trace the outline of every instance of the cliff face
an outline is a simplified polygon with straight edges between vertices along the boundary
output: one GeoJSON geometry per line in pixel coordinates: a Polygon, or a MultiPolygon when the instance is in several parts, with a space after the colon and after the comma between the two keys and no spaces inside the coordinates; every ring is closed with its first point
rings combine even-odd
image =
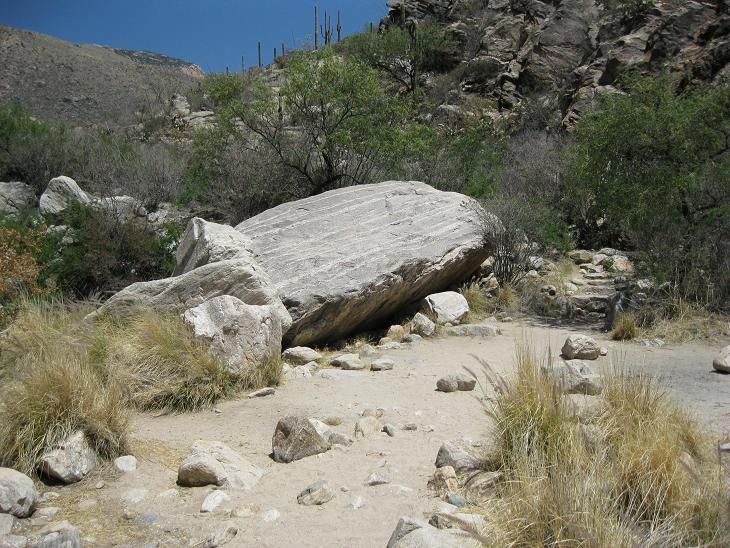
{"type": "Polygon", "coordinates": [[[401,24],[409,19],[421,20],[432,19],[449,25],[458,41],[462,67],[458,84],[460,95],[476,93],[494,100],[497,112],[508,113],[528,99],[548,105],[565,125],[571,125],[599,92],[612,90],[619,76],[629,69],[656,74],[665,71],[679,74],[685,83],[695,80],[710,81],[730,72],[730,12],[728,0],[629,0],[630,5],[643,4],[643,9],[629,10],[621,7],[623,0],[423,0],[390,1],[390,11],[383,24],[401,24]]]}

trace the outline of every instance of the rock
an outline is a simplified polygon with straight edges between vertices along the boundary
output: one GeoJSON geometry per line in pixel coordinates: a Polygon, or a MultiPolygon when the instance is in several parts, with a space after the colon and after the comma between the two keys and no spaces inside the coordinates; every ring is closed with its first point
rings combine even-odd
{"type": "Polygon", "coordinates": [[[114,460],[114,467],[117,471],[122,472],[131,472],[137,469],[137,460],[133,455],[129,455],[119,457],[114,460]]]}
{"type": "Polygon", "coordinates": [[[402,342],[405,343],[410,343],[412,344],[417,343],[423,340],[423,338],[419,335],[411,333],[403,337],[402,342]]]}
{"type": "Polygon", "coordinates": [[[359,355],[350,353],[344,354],[334,358],[330,362],[332,366],[340,368],[344,370],[361,370],[365,368],[365,364],[360,360],[359,355]]]}
{"type": "Polygon", "coordinates": [[[380,344],[379,343],[378,349],[381,350],[397,350],[401,348],[401,343],[396,342],[392,341],[393,342],[388,342],[380,344]]]}
{"type": "Polygon", "coordinates": [[[42,529],[28,539],[28,544],[34,548],[81,548],[81,540],[79,530],[66,521],[52,523],[42,529]]]}
{"type": "Polygon", "coordinates": [[[278,510],[274,509],[270,509],[263,513],[262,517],[264,522],[269,523],[273,522],[279,519],[281,515],[281,514],[278,510]]]}
{"type": "Polygon", "coordinates": [[[195,546],[201,548],[217,548],[226,544],[235,538],[239,531],[238,527],[232,522],[224,522],[200,544],[196,544],[195,546]]]}
{"type": "Polygon", "coordinates": [[[453,467],[449,466],[442,466],[436,470],[433,476],[428,482],[428,487],[434,490],[440,494],[445,494],[457,491],[459,487],[456,473],[453,467]]]}
{"type": "Polygon", "coordinates": [[[147,282],[134,283],[114,295],[95,312],[89,315],[89,320],[107,313],[121,314],[141,305],[157,309],[163,312],[179,312],[196,307],[213,298],[226,295],[237,298],[245,304],[263,306],[269,305],[274,308],[281,321],[282,331],[286,330],[291,323],[291,318],[279,298],[268,277],[260,267],[243,259],[229,259],[205,265],[175,277],[147,282]]]}
{"type": "Polygon", "coordinates": [[[287,463],[307,457],[328,451],[332,446],[332,439],[338,439],[332,434],[336,434],[329,427],[320,421],[314,419],[297,416],[288,416],[278,421],[272,440],[273,459],[277,462],[287,463]]]}
{"type": "Polygon", "coordinates": [[[463,489],[463,493],[468,503],[474,505],[480,505],[484,504],[494,496],[495,488],[496,484],[503,478],[503,473],[498,471],[478,471],[470,476],[464,484],[463,489]]]}
{"type": "Polygon", "coordinates": [[[81,189],[74,180],[69,177],[63,176],[54,178],[50,181],[45,191],[41,196],[39,202],[39,209],[42,214],[52,214],[56,215],[61,213],[73,202],[77,202],[83,204],[91,204],[92,200],[90,196],[81,189]]]}
{"type": "Polygon", "coordinates": [[[482,544],[465,532],[457,530],[448,529],[444,530],[438,529],[425,523],[424,526],[416,528],[392,544],[389,541],[388,548],[481,548],[482,544]]]}
{"type": "Polygon", "coordinates": [[[425,309],[436,319],[436,323],[442,325],[448,323],[457,324],[469,313],[469,306],[464,296],[457,292],[450,291],[430,295],[425,298],[424,303],[425,309]]]}
{"type": "Polygon", "coordinates": [[[611,265],[609,269],[612,272],[629,274],[634,272],[635,270],[633,263],[625,256],[613,256],[611,265]]]}
{"type": "Polygon", "coordinates": [[[357,421],[354,432],[355,434],[355,438],[360,437],[365,437],[382,431],[382,425],[378,418],[373,416],[364,416],[357,421]]]}
{"type": "Polygon", "coordinates": [[[12,514],[6,513],[0,513],[0,539],[5,536],[11,534],[12,530],[15,523],[15,518],[12,514]]]}
{"type": "Polygon", "coordinates": [[[122,499],[123,501],[129,504],[135,505],[141,502],[146,498],[148,491],[145,489],[135,488],[137,489],[130,489],[123,494],[122,499]]]}
{"type": "Polygon", "coordinates": [[[473,391],[476,385],[476,379],[473,378],[464,374],[452,374],[441,378],[437,382],[437,390],[446,393],[458,391],[473,391]]]}
{"type": "Polygon", "coordinates": [[[215,485],[226,489],[245,490],[252,489],[263,475],[263,471],[252,464],[240,455],[221,442],[197,440],[192,446],[189,455],[185,457],[178,470],[178,484],[187,487],[195,487],[209,485],[215,485]]]}
{"type": "Polygon", "coordinates": [[[547,367],[543,366],[542,370],[551,377],[565,394],[576,394],[597,395],[601,393],[602,389],[602,384],[600,375],[596,374],[587,363],[575,360],[571,361],[560,360],[547,367]]]}
{"type": "Polygon", "coordinates": [[[399,342],[406,336],[406,332],[403,326],[399,325],[392,325],[388,330],[386,336],[387,337],[394,341],[399,342]]]}
{"type": "Polygon", "coordinates": [[[465,498],[460,495],[453,494],[449,494],[446,499],[446,502],[455,506],[459,508],[463,508],[466,504],[465,498]]]}
{"type": "Polygon", "coordinates": [[[593,257],[593,253],[589,251],[585,250],[576,250],[569,253],[568,254],[569,257],[575,264],[580,265],[592,262],[593,257]]]}
{"type": "Polygon", "coordinates": [[[54,446],[53,449],[42,456],[39,462],[39,470],[44,475],[67,484],[75,483],[81,480],[90,472],[95,469],[98,463],[98,458],[93,448],[89,444],[83,431],[78,431],[54,446]]]}
{"type": "Polygon", "coordinates": [[[355,510],[361,508],[365,505],[365,501],[363,497],[361,496],[356,496],[351,499],[350,503],[350,507],[355,510]]]}
{"type": "Polygon", "coordinates": [[[391,483],[390,475],[386,472],[382,471],[378,471],[370,474],[366,481],[366,485],[371,486],[375,486],[387,484],[391,483]]]}
{"type": "Polygon", "coordinates": [[[351,333],[376,327],[408,304],[463,280],[477,269],[486,256],[480,216],[472,200],[460,194],[439,191],[424,183],[391,181],[379,184],[359,185],[331,191],[275,207],[238,225],[236,229],[251,239],[255,258],[271,276],[293,318],[293,326],[284,339],[288,344],[301,345],[344,338],[351,333]]]}
{"type": "Polygon", "coordinates": [[[429,524],[440,529],[449,529],[454,528],[468,531],[469,529],[473,530],[482,531],[486,529],[487,525],[486,519],[482,516],[478,514],[456,513],[439,513],[432,515],[429,520],[429,524]]]}
{"type": "Polygon", "coordinates": [[[389,423],[387,423],[383,425],[382,432],[386,433],[389,437],[395,437],[396,433],[397,430],[395,426],[389,423]]]}
{"type": "Polygon", "coordinates": [[[433,336],[436,330],[436,326],[434,322],[430,320],[427,316],[421,313],[417,313],[411,321],[411,333],[426,337],[433,336]]]}
{"type": "Polygon", "coordinates": [[[391,536],[387,545],[387,548],[394,548],[397,542],[410,533],[417,529],[429,526],[425,522],[404,516],[400,518],[391,536]]]}
{"type": "Polygon", "coordinates": [[[275,388],[271,387],[267,387],[255,391],[248,394],[248,398],[254,398],[265,397],[270,396],[275,394],[275,388]]]}
{"type": "Polygon", "coordinates": [[[23,536],[15,535],[7,535],[3,536],[0,536],[0,548],[26,548],[28,545],[28,538],[23,536]]]}
{"type": "Polygon", "coordinates": [[[33,511],[37,496],[33,482],[28,476],[10,468],[0,468],[0,514],[8,514],[20,518],[27,518],[33,511]]]}
{"type": "Polygon", "coordinates": [[[320,378],[328,379],[333,380],[338,380],[356,377],[362,377],[365,375],[359,371],[351,371],[332,369],[326,369],[318,373],[320,378]]]}
{"type": "Polygon", "coordinates": [[[592,338],[584,335],[571,335],[567,337],[561,351],[562,355],[565,359],[594,360],[600,356],[600,348],[596,341],[592,338]]]}
{"type": "Polygon", "coordinates": [[[370,368],[373,371],[381,371],[392,370],[394,366],[393,360],[385,358],[381,358],[372,362],[370,368]]]}
{"type": "Polygon", "coordinates": [[[309,486],[300,493],[297,498],[298,503],[306,506],[317,505],[322,505],[330,501],[335,498],[335,493],[324,480],[320,480],[309,486]]]}
{"type": "Polygon", "coordinates": [[[224,492],[220,490],[214,490],[206,496],[201,506],[200,511],[202,513],[208,513],[212,512],[218,508],[222,504],[230,500],[230,496],[224,492]]]}
{"type": "Polygon", "coordinates": [[[473,325],[468,324],[462,325],[444,328],[442,333],[447,336],[474,337],[492,337],[496,336],[501,332],[498,328],[488,325],[473,325]]]}
{"type": "Polygon", "coordinates": [[[308,378],[312,377],[312,371],[314,370],[307,366],[298,366],[293,368],[285,364],[282,370],[283,377],[288,380],[299,378],[308,378]]]}
{"type": "Polygon", "coordinates": [[[281,353],[282,327],[281,321],[274,307],[270,306],[247,305],[236,297],[226,295],[213,298],[194,308],[188,309],[182,316],[185,322],[190,325],[196,338],[203,340],[209,345],[209,353],[220,360],[228,372],[237,376],[264,366],[268,360],[278,358],[281,353]]]}
{"type": "Polygon", "coordinates": [[[406,424],[401,428],[405,431],[416,431],[418,430],[418,426],[414,423],[410,423],[406,424]]]}
{"type": "Polygon", "coordinates": [[[282,354],[282,358],[288,363],[295,365],[304,365],[313,362],[317,362],[322,359],[322,355],[316,351],[308,347],[303,347],[294,347],[286,349],[282,354]]]}
{"type": "Polygon", "coordinates": [[[379,347],[385,345],[389,344],[393,342],[395,342],[389,337],[383,337],[379,339],[378,344],[379,347]]]}
{"type": "Polygon", "coordinates": [[[21,212],[35,207],[38,201],[32,186],[19,182],[0,182],[0,215],[16,215],[21,212]]]}
{"type": "Polygon", "coordinates": [[[369,344],[365,344],[359,349],[359,354],[360,358],[370,358],[379,355],[378,349],[369,344]]]}
{"type": "Polygon", "coordinates": [[[60,511],[60,507],[44,507],[42,508],[38,508],[33,514],[32,518],[42,518],[50,520],[52,518],[60,511]]]}
{"type": "Polygon", "coordinates": [[[250,246],[250,240],[230,226],[208,222],[200,218],[195,217],[189,221],[176,251],[176,266],[173,275],[178,276],[205,265],[217,262],[236,259],[252,264],[256,264],[250,246]]]}
{"type": "Polygon", "coordinates": [[[713,361],[713,368],[718,371],[724,373],[730,373],[730,345],[723,348],[718,355],[713,361]]]}
{"type": "Polygon", "coordinates": [[[450,466],[457,472],[476,470],[481,468],[481,463],[479,458],[473,454],[472,450],[463,443],[457,442],[445,442],[441,445],[436,458],[435,465],[438,469],[444,466],[450,466]]]}

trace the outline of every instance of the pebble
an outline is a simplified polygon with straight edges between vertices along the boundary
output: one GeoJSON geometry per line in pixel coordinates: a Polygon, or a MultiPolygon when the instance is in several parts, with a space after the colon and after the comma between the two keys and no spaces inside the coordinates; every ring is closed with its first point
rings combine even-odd
{"type": "Polygon", "coordinates": [[[99,490],[104,488],[106,484],[105,483],[104,481],[100,481],[95,484],[95,489],[99,490]]]}

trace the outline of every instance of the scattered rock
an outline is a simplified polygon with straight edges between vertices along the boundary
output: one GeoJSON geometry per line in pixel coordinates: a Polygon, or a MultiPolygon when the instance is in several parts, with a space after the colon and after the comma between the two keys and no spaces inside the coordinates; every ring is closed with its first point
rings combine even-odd
{"type": "Polygon", "coordinates": [[[33,482],[28,476],[10,468],[0,468],[0,513],[5,514],[9,514],[19,518],[24,518],[29,516],[33,511],[37,496],[33,482]]]}
{"type": "Polygon", "coordinates": [[[569,335],[566,340],[561,351],[564,358],[570,360],[574,359],[585,360],[596,360],[600,355],[600,348],[596,341],[592,338],[584,335],[569,335]]]}
{"type": "Polygon", "coordinates": [[[500,333],[499,329],[493,326],[485,325],[476,325],[466,324],[468,325],[463,325],[448,327],[443,330],[443,334],[447,336],[470,337],[492,337],[496,336],[500,333]]]}
{"type": "Polygon", "coordinates": [[[464,497],[460,495],[454,494],[449,494],[446,498],[446,502],[455,506],[459,508],[466,506],[466,501],[464,497]]]}
{"type": "Polygon", "coordinates": [[[442,530],[425,523],[412,520],[401,525],[404,520],[409,520],[409,518],[402,518],[391,537],[386,548],[480,548],[482,544],[464,531],[448,529],[442,530]]]}
{"type": "Polygon", "coordinates": [[[91,197],[81,189],[75,181],[69,177],[63,176],[54,178],[50,181],[45,191],[40,197],[39,208],[41,214],[52,214],[56,215],[61,213],[73,202],[77,202],[81,204],[90,204],[92,201],[91,197]]]}
{"type": "Polygon", "coordinates": [[[396,433],[396,427],[391,424],[387,423],[383,425],[382,432],[386,433],[389,437],[395,437],[396,433]]]}
{"type": "Polygon", "coordinates": [[[255,391],[248,394],[248,398],[255,398],[271,396],[275,394],[275,388],[271,387],[266,387],[255,391]]]}
{"type": "Polygon", "coordinates": [[[718,371],[724,373],[730,373],[730,345],[723,348],[718,355],[713,361],[713,368],[718,371]]]}
{"type": "Polygon", "coordinates": [[[360,437],[366,437],[375,433],[382,431],[382,425],[378,418],[373,416],[364,416],[357,421],[354,431],[355,438],[360,437]]]}
{"type": "Polygon", "coordinates": [[[333,439],[339,439],[329,427],[320,421],[314,419],[298,416],[288,416],[278,421],[272,440],[273,459],[277,462],[287,463],[307,457],[328,451],[332,447],[333,439]]]}
{"type": "Polygon", "coordinates": [[[365,483],[369,486],[376,486],[380,485],[389,484],[391,481],[390,475],[386,472],[382,471],[377,471],[370,474],[365,483]]]}
{"type": "Polygon", "coordinates": [[[79,530],[66,521],[52,523],[42,529],[28,539],[28,545],[37,548],[81,548],[81,540],[79,530]]]}
{"type": "Polygon", "coordinates": [[[202,513],[208,513],[212,512],[220,506],[221,504],[230,500],[230,496],[224,492],[220,490],[214,490],[206,496],[201,506],[200,511],[202,513]]]}
{"type": "Polygon", "coordinates": [[[580,265],[592,262],[593,257],[593,253],[589,251],[585,250],[575,250],[567,254],[569,257],[575,264],[580,265]]]}
{"type": "Polygon", "coordinates": [[[219,359],[230,373],[238,375],[262,367],[269,360],[280,355],[281,351],[282,327],[281,320],[274,307],[266,306],[248,305],[236,297],[225,295],[210,299],[199,305],[184,312],[183,320],[192,327],[195,337],[208,342],[210,354],[219,359]]]}
{"type": "Polygon", "coordinates": [[[457,491],[459,486],[456,473],[453,467],[449,466],[444,466],[437,469],[432,477],[428,482],[428,487],[440,494],[446,494],[457,491]]]}
{"type": "Polygon", "coordinates": [[[282,354],[282,358],[288,363],[295,365],[304,365],[313,362],[317,362],[322,359],[322,355],[311,348],[300,346],[286,349],[282,354]]]}
{"type": "Polygon", "coordinates": [[[423,340],[423,339],[420,335],[411,333],[402,338],[402,342],[405,343],[415,344],[423,340]]]}
{"type": "Polygon", "coordinates": [[[401,428],[405,431],[416,431],[419,429],[418,428],[417,424],[413,423],[407,423],[409,424],[406,424],[401,428]]]}
{"type": "Polygon", "coordinates": [[[335,497],[335,493],[324,480],[320,480],[309,486],[300,493],[297,498],[298,503],[306,506],[317,505],[322,505],[330,501],[335,497]]]}
{"type": "Polygon", "coordinates": [[[551,376],[564,393],[569,394],[576,394],[597,395],[601,393],[602,389],[602,384],[600,375],[596,374],[587,363],[575,360],[571,361],[560,360],[554,363],[550,366],[543,367],[543,371],[551,376]]]}
{"type": "Polygon", "coordinates": [[[386,358],[382,358],[372,362],[370,368],[373,371],[381,371],[392,370],[394,366],[394,361],[386,358]]]}
{"type": "Polygon", "coordinates": [[[343,370],[361,370],[365,368],[364,362],[362,362],[357,354],[347,353],[334,358],[330,362],[332,366],[341,368],[343,370]]]}
{"type": "Polygon", "coordinates": [[[248,490],[254,487],[263,475],[263,471],[253,465],[240,455],[221,442],[197,440],[192,446],[189,455],[185,457],[178,470],[178,484],[187,487],[195,487],[209,485],[215,485],[223,488],[248,490]]]}
{"type": "Polygon", "coordinates": [[[82,431],[77,431],[60,443],[55,445],[52,450],[44,454],[39,461],[39,471],[46,476],[60,481],[67,484],[75,483],[81,480],[90,472],[95,469],[98,463],[98,458],[95,451],[89,444],[85,435],[82,431]]]}
{"type": "Polygon", "coordinates": [[[114,467],[117,471],[125,473],[135,471],[138,463],[136,458],[131,455],[127,455],[119,457],[114,460],[114,467]]]}
{"type": "Polygon", "coordinates": [[[19,182],[0,182],[0,215],[14,216],[25,210],[35,207],[38,201],[33,188],[29,185],[19,182]]]}
{"type": "Polygon", "coordinates": [[[462,374],[452,374],[443,377],[437,381],[437,390],[446,393],[458,391],[473,391],[476,385],[476,381],[473,377],[462,374]]]}
{"type": "Polygon", "coordinates": [[[436,323],[442,325],[448,323],[457,324],[469,313],[469,306],[464,296],[457,292],[450,291],[430,295],[425,298],[424,303],[425,309],[436,319],[436,323]]]}
{"type": "Polygon", "coordinates": [[[435,465],[438,469],[444,466],[450,466],[458,472],[477,470],[482,466],[479,458],[473,454],[471,448],[466,447],[466,443],[456,442],[445,442],[441,445],[436,458],[435,465]]]}
{"type": "Polygon", "coordinates": [[[200,544],[196,544],[195,547],[206,548],[217,548],[226,544],[235,538],[239,530],[233,522],[224,522],[200,544]]]}
{"type": "Polygon", "coordinates": [[[427,316],[419,312],[415,315],[411,321],[411,333],[424,337],[428,337],[433,336],[436,330],[436,326],[434,322],[430,320],[427,316]]]}
{"type": "Polygon", "coordinates": [[[280,518],[281,515],[279,511],[275,509],[270,509],[263,513],[262,517],[264,522],[269,523],[276,521],[280,518]]]}

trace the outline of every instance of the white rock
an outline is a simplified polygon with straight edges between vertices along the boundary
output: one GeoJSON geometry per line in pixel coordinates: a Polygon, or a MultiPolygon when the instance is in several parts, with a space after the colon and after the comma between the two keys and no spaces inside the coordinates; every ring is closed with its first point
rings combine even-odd
{"type": "Polygon", "coordinates": [[[82,204],[90,204],[92,200],[90,196],[81,189],[74,180],[69,177],[63,176],[54,178],[50,181],[45,191],[40,197],[39,206],[41,214],[58,214],[64,211],[68,207],[71,202],[78,202],[82,204]]]}
{"type": "Polygon", "coordinates": [[[89,444],[83,431],[77,431],[62,442],[54,446],[52,450],[44,454],[39,461],[39,468],[42,474],[68,484],[78,482],[97,466],[98,458],[95,451],[89,444]]]}
{"type": "Polygon", "coordinates": [[[442,392],[469,391],[473,391],[476,385],[476,380],[474,377],[464,374],[451,374],[440,378],[437,382],[437,390],[442,392]]]}
{"type": "Polygon", "coordinates": [[[377,471],[370,474],[365,483],[369,486],[376,486],[380,485],[389,484],[391,481],[390,475],[386,472],[382,471],[377,471]]]}
{"type": "Polygon", "coordinates": [[[350,507],[355,510],[362,508],[365,504],[365,499],[361,496],[356,496],[351,499],[350,503],[350,507]]]}
{"type": "Polygon", "coordinates": [[[207,342],[210,354],[219,359],[230,373],[240,375],[248,371],[257,369],[265,365],[268,360],[278,357],[281,353],[282,325],[275,309],[270,306],[247,305],[238,298],[226,295],[213,298],[196,307],[185,311],[182,317],[186,323],[192,327],[194,336],[207,342]]]}
{"type": "Polygon", "coordinates": [[[16,215],[22,211],[35,207],[38,201],[34,191],[32,187],[21,182],[0,182],[0,215],[16,215]]]}
{"type": "Polygon", "coordinates": [[[382,431],[382,424],[378,418],[374,416],[366,416],[359,419],[356,423],[354,432],[356,437],[366,437],[382,431]]]}
{"type": "Polygon", "coordinates": [[[317,362],[323,358],[321,354],[309,347],[303,347],[294,347],[286,349],[282,354],[282,358],[288,363],[295,365],[304,365],[313,362],[317,362]]]}
{"type": "Polygon", "coordinates": [[[242,490],[250,490],[255,486],[263,475],[263,471],[221,442],[198,440],[192,446],[189,455],[185,457],[178,470],[178,484],[187,487],[214,485],[227,489],[242,490]]]}
{"type": "Polygon", "coordinates": [[[0,513],[12,515],[19,518],[23,518],[27,517],[32,513],[37,497],[33,482],[28,476],[10,468],[0,468],[0,513]]]}
{"type": "Polygon", "coordinates": [[[276,521],[280,518],[281,514],[277,509],[270,509],[263,513],[263,521],[269,523],[276,521]]]}
{"type": "Polygon", "coordinates": [[[137,469],[137,460],[133,455],[129,455],[119,457],[114,460],[114,466],[117,471],[124,472],[131,472],[137,469]]]}
{"type": "Polygon", "coordinates": [[[571,335],[567,337],[561,351],[563,357],[569,360],[573,359],[586,360],[596,360],[600,355],[600,348],[598,344],[593,338],[583,335],[571,335]]]}
{"type": "Polygon", "coordinates": [[[713,361],[713,368],[718,371],[725,373],[730,373],[730,345],[723,348],[718,355],[713,361]]]}
{"type": "Polygon", "coordinates": [[[436,318],[436,323],[442,325],[448,323],[457,324],[469,313],[469,306],[464,296],[458,292],[449,291],[438,293],[427,296],[424,301],[424,305],[426,309],[432,316],[436,318]]]}
{"type": "Polygon", "coordinates": [[[208,513],[212,512],[218,508],[221,504],[230,500],[230,496],[224,492],[220,490],[214,490],[206,496],[201,506],[200,511],[202,513],[208,513]]]}

